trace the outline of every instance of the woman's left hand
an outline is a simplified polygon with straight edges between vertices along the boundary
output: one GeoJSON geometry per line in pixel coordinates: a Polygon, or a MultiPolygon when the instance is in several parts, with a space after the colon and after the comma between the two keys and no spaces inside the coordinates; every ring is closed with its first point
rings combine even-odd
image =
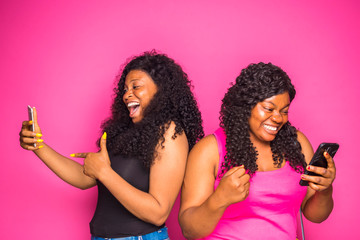
{"type": "Polygon", "coordinates": [[[104,171],[111,167],[110,161],[108,153],[106,146],[106,133],[105,131],[102,137],[101,136],[100,145],[100,151],[96,153],[88,152],[90,153],[77,153],[71,154],[72,157],[85,158],[84,161],[83,168],[84,166],[84,174],[90,177],[95,179],[99,179],[99,178],[104,171]]]}
{"type": "Polygon", "coordinates": [[[326,152],[324,152],[324,156],[326,159],[328,164],[327,168],[318,167],[310,165],[308,165],[306,169],[311,172],[313,172],[320,175],[321,176],[313,176],[302,174],[301,178],[309,182],[309,186],[316,191],[320,192],[325,190],[331,187],[336,175],[336,170],[334,162],[331,156],[326,152]]]}

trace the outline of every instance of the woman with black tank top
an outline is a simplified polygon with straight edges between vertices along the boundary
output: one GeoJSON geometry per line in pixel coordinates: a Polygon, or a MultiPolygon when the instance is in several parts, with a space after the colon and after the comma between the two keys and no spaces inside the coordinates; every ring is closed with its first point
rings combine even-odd
{"type": "Polygon", "coordinates": [[[188,152],[203,135],[202,120],[194,97],[190,89],[191,83],[181,67],[165,55],[151,51],[131,59],[123,70],[115,92],[116,96],[112,108],[112,116],[102,124],[103,135],[99,141],[100,151],[96,153],[77,153],[70,156],[86,158],[83,165],[59,154],[43,142],[40,128],[38,124],[36,111],[34,107],[34,117],[35,131],[29,130],[32,123],[24,120],[20,134],[20,144],[24,149],[31,150],[56,174],[64,181],[81,189],[86,189],[98,185],[98,201],[94,216],[90,224],[92,239],[144,239],[159,240],[168,239],[167,229],[165,223],[180,189],[183,179],[188,152]]]}

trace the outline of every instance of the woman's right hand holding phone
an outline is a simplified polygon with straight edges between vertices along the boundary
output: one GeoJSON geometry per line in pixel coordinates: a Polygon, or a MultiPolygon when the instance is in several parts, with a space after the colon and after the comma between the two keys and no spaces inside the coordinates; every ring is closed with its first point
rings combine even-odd
{"type": "Polygon", "coordinates": [[[32,131],[32,121],[23,121],[21,130],[19,134],[20,136],[20,146],[25,149],[34,151],[43,147],[43,139],[41,139],[42,135],[41,130],[38,124],[37,117],[37,113],[35,107],[33,107],[34,117],[34,131],[32,131]],[[36,144],[36,147],[33,145],[36,144]]]}
{"type": "Polygon", "coordinates": [[[79,163],[58,153],[54,150],[48,145],[43,142],[41,130],[38,124],[37,116],[37,112],[35,108],[31,108],[33,109],[33,123],[31,121],[23,121],[22,126],[20,133],[20,146],[25,149],[33,151],[45,164],[52,171],[59,177],[63,180],[71,185],[81,189],[86,189],[92,187],[96,185],[96,181],[92,178],[85,175],[83,166],[79,163]],[[34,126],[34,131],[32,131],[32,123],[34,126]],[[36,143],[36,146],[33,144],[36,143]]]}
{"type": "Polygon", "coordinates": [[[325,151],[323,154],[327,162],[327,168],[320,167],[309,165],[308,165],[306,169],[311,172],[318,174],[320,176],[312,176],[303,174],[301,177],[304,180],[309,181],[309,187],[318,192],[320,192],[324,191],[328,189],[332,189],[332,184],[335,180],[336,172],[335,164],[333,159],[328,152],[325,151]]]}

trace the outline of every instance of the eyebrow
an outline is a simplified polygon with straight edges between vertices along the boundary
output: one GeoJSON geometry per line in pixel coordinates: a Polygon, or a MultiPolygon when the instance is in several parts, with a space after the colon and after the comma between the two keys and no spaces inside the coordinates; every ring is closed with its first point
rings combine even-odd
{"type": "MultiPolygon", "coordinates": [[[[129,83],[130,84],[135,81],[139,81],[142,79],[136,78],[132,79],[131,79],[129,83]]],[[[124,87],[128,86],[126,84],[126,80],[124,83],[124,87]]]]}
{"type": "MultiPolygon", "coordinates": [[[[271,101],[268,101],[266,100],[262,102],[273,104],[271,105],[276,106],[278,106],[271,101]]],[[[282,108],[280,109],[282,109],[286,108],[290,106],[290,103],[288,104],[282,108]]]]}
{"type": "Polygon", "coordinates": [[[129,83],[130,83],[134,81],[140,80],[142,79],[136,78],[132,79],[131,79],[129,83]]]}

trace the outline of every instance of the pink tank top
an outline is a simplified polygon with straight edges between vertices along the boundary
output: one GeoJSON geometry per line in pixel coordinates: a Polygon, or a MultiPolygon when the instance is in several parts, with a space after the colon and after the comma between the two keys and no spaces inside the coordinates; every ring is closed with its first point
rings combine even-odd
{"type": "MultiPolygon", "coordinates": [[[[227,208],[213,232],[204,239],[216,239],[247,240],[266,239],[287,240],[296,238],[297,218],[301,203],[305,196],[308,187],[299,186],[300,176],[287,162],[283,167],[277,170],[262,172],[256,172],[250,180],[250,189],[248,197],[243,201],[232,205],[227,208]]],[[[226,152],[225,145],[226,136],[220,127],[214,134],[217,140],[219,152],[219,173],[221,168],[226,152]]],[[[221,179],[216,178],[214,189],[216,189],[221,179]]]]}

